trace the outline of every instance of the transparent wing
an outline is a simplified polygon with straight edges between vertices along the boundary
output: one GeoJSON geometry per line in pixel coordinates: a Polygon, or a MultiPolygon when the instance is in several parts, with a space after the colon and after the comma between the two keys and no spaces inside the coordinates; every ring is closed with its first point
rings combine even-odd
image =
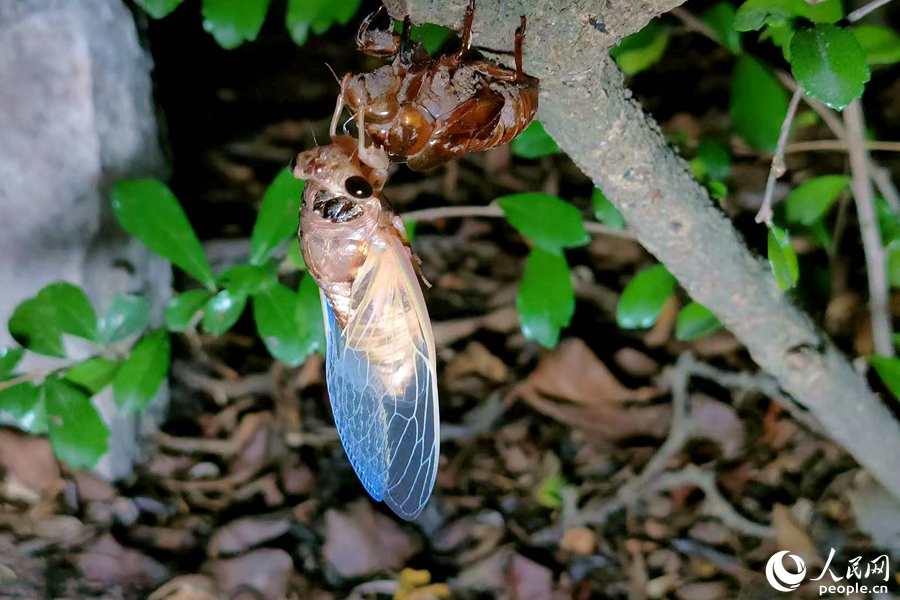
{"type": "Polygon", "coordinates": [[[434,484],[439,453],[439,430],[435,352],[431,327],[421,290],[406,250],[398,240],[391,237],[384,250],[372,250],[355,283],[351,296],[351,317],[342,330],[326,300],[322,297],[327,339],[326,379],[337,428],[343,445],[357,474],[367,490],[376,500],[383,500],[400,516],[408,520],[416,517],[428,501],[434,484]]]}

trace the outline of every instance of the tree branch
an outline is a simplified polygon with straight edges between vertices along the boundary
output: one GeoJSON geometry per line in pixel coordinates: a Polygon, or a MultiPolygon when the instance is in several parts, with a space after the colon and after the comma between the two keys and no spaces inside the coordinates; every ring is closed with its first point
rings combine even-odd
{"type": "MultiPolygon", "coordinates": [[[[755,361],[778,380],[782,387],[816,415],[827,432],[900,498],[900,470],[896,469],[895,457],[900,455],[900,425],[838,350],[789,299],[777,285],[766,265],[749,252],[735,229],[691,175],[687,163],[673,152],[658,126],[646,116],[625,86],[623,76],[606,52],[619,38],[639,30],[652,18],[680,4],[680,0],[619,0],[611,3],[580,0],[480,0],[475,18],[474,43],[493,48],[513,48],[514,31],[523,13],[529,18],[525,49],[525,71],[541,79],[540,119],[560,146],[621,211],[642,244],[665,264],[693,299],[707,307],[745,344],[755,361]]],[[[385,5],[396,19],[409,14],[414,22],[430,22],[458,28],[466,0],[386,0],[385,5]]]]}

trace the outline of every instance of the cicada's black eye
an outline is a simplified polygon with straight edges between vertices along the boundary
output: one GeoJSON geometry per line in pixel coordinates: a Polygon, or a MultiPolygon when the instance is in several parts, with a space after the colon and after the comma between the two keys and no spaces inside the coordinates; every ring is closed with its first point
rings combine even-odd
{"type": "Polygon", "coordinates": [[[371,185],[364,177],[358,176],[351,176],[345,182],[345,189],[351,196],[359,199],[363,199],[371,197],[373,193],[373,189],[371,185]]]}

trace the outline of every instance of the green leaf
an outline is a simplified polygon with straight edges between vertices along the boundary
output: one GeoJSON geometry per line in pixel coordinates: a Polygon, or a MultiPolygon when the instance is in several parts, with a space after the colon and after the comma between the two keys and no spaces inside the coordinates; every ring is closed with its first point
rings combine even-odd
{"type": "Polygon", "coordinates": [[[786,231],[774,225],[770,225],[768,236],[768,259],[773,274],[779,286],[786,291],[795,285],[799,278],[799,269],[797,257],[791,245],[790,238],[786,231]]]}
{"type": "Polygon", "coordinates": [[[137,2],[153,19],[160,19],[166,16],[176,9],[184,0],[137,0],[137,2]]]}
{"type": "Polygon", "coordinates": [[[295,178],[291,171],[283,170],[276,177],[265,193],[259,213],[251,235],[250,264],[261,265],[276,247],[289,238],[296,237],[298,229],[299,212],[302,200],[304,181],[295,178]]]}
{"type": "Polygon", "coordinates": [[[790,61],[790,43],[794,34],[794,28],[790,25],[767,25],[760,37],[761,40],[770,37],[773,43],[781,49],[785,60],[790,61]]]}
{"type": "Polygon", "coordinates": [[[720,43],[737,55],[741,52],[741,45],[740,32],[735,29],[735,24],[736,10],[731,3],[722,1],[717,3],[703,15],[703,20],[715,33],[720,43]]]}
{"type": "Polygon", "coordinates": [[[74,469],[91,468],[106,450],[109,431],[87,394],[77,387],[63,380],[52,377],[48,377],[41,388],[46,407],[48,431],[48,436],[55,455],[74,469]]]}
{"type": "Polygon", "coordinates": [[[123,363],[113,381],[113,390],[116,403],[126,412],[141,412],[148,407],[167,374],[170,361],[170,342],[168,333],[162,329],[157,329],[144,336],[132,349],[131,354],[123,363]]]}
{"type": "Polygon", "coordinates": [[[675,333],[676,339],[684,341],[691,341],[710,334],[722,328],[721,324],[715,315],[707,308],[695,302],[692,302],[680,310],[677,318],[676,331],[675,333]]]}
{"type": "Polygon", "coordinates": [[[112,382],[121,365],[116,361],[104,358],[99,357],[88,359],[69,368],[66,372],[64,378],[68,381],[83,388],[92,395],[97,393],[112,382]]]}
{"type": "Polygon", "coordinates": [[[766,24],[781,26],[787,25],[792,20],[799,17],[811,19],[809,5],[802,0],[748,0],[740,6],[735,17],[734,26],[739,31],[746,31],[759,30],[766,24]]]}
{"type": "Polygon", "coordinates": [[[900,359],[873,354],[869,358],[870,363],[886,386],[896,397],[900,398],[900,359]]]}
{"type": "Polygon", "coordinates": [[[277,265],[267,265],[263,267],[241,264],[229,269],[217,277],[217,282],[219,286],[227,288],[237,295],[250,296],[267,284],[275,281],[277,277],[277,265]]]}
{"type": "Polygon", "coordinates": [[[731,176],[731,158],[728,149],[722,144],[713,140],[701,140],[698,146],[697,155],[695,159],[690,162],[696,178],[701,180],[708,179],[722,180],[727,179],[731,176]]]}
{"type": "Polygon", "coordinates": [[[554,140],[545,130],[543,126],[539,121],[535,120],[520,134],[511,142],[511,150],[514,155],[528,159],[535,159],[543,156],[561,153],[561,151],[554,140]]]}
{"type": "Polygon", "coordinates": [[[176,332],[183,332],[188,329],[194,316],[206,303],[212,294],[205,290],[191,290],[182,293],[172,298],[167,304],[165,315],[166,324],[169,329],[176,332]]]}
{"type": "Polygon", "coordinates": [[[656,20],[650,22],[641,30],[624,38],[615,46],[611,48],[609,53],[615,60],[620,69],[628,75],[634,75],[649,68],[658,62],[664,55],[669,39],[669,31],[656,20]]]}
{"type": "Polygon", "coordinates": [[[589,240],[580,211],[570,204],[555,196],[538,192],[531,192],[508,195],[498,198],[496,202],[504,212],[509,223],[537,246],[551,253],[561,254],[564,248],[575,247],[586,244],[589,240]]]}
{"type": "Polygon", "coordinates": [[[214,296],[206,303],[202,323],[205,331],[214,335],[220,335],[231,328],[238,320],[246,307],[247,295],[239,294],[229,289],[224,289],[214,296]]]}
{"type": "Polygon", "coordinates": [[[201,244],[176,198],[166,185],[156,180],[146,179],[142,180],[125,180],[117,183],[112,192],[112,204],[116,215],[123,227],[151,249],[191,275],[211,291],[215,290],[214,278],[201,244]]]}
{"type": "Polygon", "coordinates": [[[849,178],[843,175],[829,175],[812,178],[803,183],[790,193],[785,202],[785,218],[792,223],[800,223],[808,226],[823,217],[849,184],[849,178]]]}
{"type": "Polygon", "coordinates": [[[334,0],[330,2],[324,2],[320,0],[289,0],[285,23],[294,42],[299,45],[303,45],[307,40],[310,32],[321,35],[337,22],[345,26],[359,9],[362,0],[334,0]]]}
{"type": "Polygon", "coordinates": [[[270,0],[203,0],[201,11],[204,19],[203,26],[206,31],[212,34],[219,45],[227,49],[236,48],[246,41],[255,40],[264,22],[270,0]]]}
{"type": "Polygon", "coordinates": [[[791,42],[791,70],[807,95],[818,99],[828,106],[837,110],[842,110],[854,99],[861,96],[866,82],[870,80],[870,73],[865,54],[858,40],[851,32],[830,24],[820,24],[811,29],[796,30],[791,42]]]}
{"type": "Polygon", "coordinates": [[[869,65],[890,64],[900,62],[900,35],[891,28],[875,25],[858,25],[852,30],[863,50],[869,65]]]}
{"type": "Polygon", "coordinates": [[[807,3],[810,11],[810,19],[815,23],[835,23],[841,20],[844,16],[842,4],[842,0],[826,0],[821,2],[807,3]]]}
{"type": "Polygon", "coordinates": [[[889,282],[892,288],[900,288],[900,240],[894,240],[886,246],[887,254],[887,269],[889,282]]]}
{"type": "Polygon", "coordinates": [[[318,286],[312,276],[307,275],[302,279],[298,291],[298,320],[307,329],[311,351],[316,351],[324,354],[326,346],[321,300],[318,286]]]}
{"type": "Polygon", "coordinates": [[[789,101],[785,91],[775,77],[756,59],[746,55],[742,55],[737,58],[732,78],[730,112],[733,125],[738,134],[753,148],[768,152],[775,151],[782,123],[786,115],[789,101]]]}
{"type": "Polygon", "coordinates": [[[630,281],[623,291],[618,303],[616,319],[619,326],[625,329],[649,328],[655,323],[665,303],[673,293],[675,281],[673,277],[663,265],[659,264],[640,272],[630,281]]]}
{"type": "Polygon", "coordinates": [[[43,412],[43,406],[39,406],[42,413],[37,427],[38,431],[32,431],[32,426],[35,425],[36,410],[40,401],[40,389],[28,382],[23,382],[0,391],[0,412],[5,412],[17,419],[21,428],[36,434],[43,433],[39,430],[46,427],[46,421],[43,412]]]}
{"type": "Polygon", "coordinates": [[[10,334],[19,344],[36,353],[59,357],[65,357],[61,336],[65,333],[93,341],[97,341],[97,318],[93,308],[82,290],[68,283],[61,282],[48,285],[33,298],[23,301],[15,310],[8,324],[10,334]]]}
{"type": "Polygon", "coordinates": [[[26,351],[22,348],[0,347],[0,381],[6,380],[14,376],[14,370],[26,351]]]}
{"type": "Polygon", "coordinates": [[[298,293],[277,283],[263,288],[253,296],[253,313],[259,335],[272,356],[290,366],[299,366],[316,348],[317,341],[313,339],[312,330],[313,325],[306,318],[300,319],[300,299],[298,293]]]}
{"type": "Polygon", "coordinates": [[[880,196],[875,196],[875,202],[876,214],[883,243],[888,244],[893,241],[900,238],[900,216],[897,215],[888,204],[885,199],[880,196]]]}
{"type": "Polygon", "coordinates": [[[145,298],[137,296],[117,296],[110,307],[99,320],[98,329],[98,339],[105,344],[113,343],[124,339],[134,334],[141,332],[148,326],[150,318],[150,308],[145,298]]]}
{"type": "Polygon", "coordinates": [[[297,239],[289,240],[287,253],[286,257],[289,264],[297,270],[302,271],[308,270],[307,269],[300,247],[299,240],[297,239]]]}
{"type": "MultiPolygon", "coordinates": [[[[421,25],[413,25],[411,31],[411,39],[420,40],[424,48],[429,54],[433,54],[440,49],[452,32],[449,28],[439,25],[431,23],[424,23],[421,25]]],[[[397,26],[402,26],[401,22],[397,20],[397,26]]]]}
{"type": "Polygon", "coordinates": [[[626,221],[620,211],[608,200],[600,189],[594,188],[592,195],[594,213],[597,220],[615,229],[624,229],[626,226],[626,221]]]}
{"type": "Polygon", "coordinates": [[[565,477],[561,475],[552,475],[545,478],[541,483],[536,492],[536,499],[541,506],[552,509],[557,509],[562,507],[563,503],[563,491],[569,484],[565,477]]]}
{"type": "Polygon", "coordinates": [[[728,191],[727,185],[720,181],[716,180],[708,180],[705,184],[710,195],[714,199],[719,200],[723,200],[727,197],[728,191]]]}
{"type": "Polygon", "coordinates": [[[517,295],[516,304],[522,331],[526,339],[536,341],[549,349],[557,346],[561,329],[568,326],[574,313],[575,307],[574,291],[568,266],[564,256],[546,251],[537,247],[532,249],[526,262],[524,273],[517,295]]]}

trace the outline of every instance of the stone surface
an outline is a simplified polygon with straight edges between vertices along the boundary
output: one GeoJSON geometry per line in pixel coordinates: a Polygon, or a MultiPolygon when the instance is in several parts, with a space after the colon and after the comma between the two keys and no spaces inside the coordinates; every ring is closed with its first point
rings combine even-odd
{"type": "MultiPolygon", "coordinates": [[[[53,281],[65,280],[83,287],[100,313],[121,293],[139,293],[147,296],[158,322],[171,286],[170,267],[118,228],[110,210],[108,191],[117,179],[129,177],[165,177],[166,168],[158,137],[148,54],[140,45],[133,17],[121,0],[32,0],[0,3],[0,239],[0,291],[0,346],[13,343],[5,326],[16,305],[53,281]]],[[[111,429],[110,451],[96,469],[105,478],[127,478],[139,450],[140,430],[153,429],[155,417],[136,419],[118,414],[108,392],[94,399],[111,429]]],[[[29,356],[21,365],[22,371],[48,366],[50,360],[29,356]]],[[[91,352],[90,347],[67,340],[70,355],[77,358],[91,352]]],[[[157,416],[166,393],[162,393],[156,405],[157,416]]]]}

